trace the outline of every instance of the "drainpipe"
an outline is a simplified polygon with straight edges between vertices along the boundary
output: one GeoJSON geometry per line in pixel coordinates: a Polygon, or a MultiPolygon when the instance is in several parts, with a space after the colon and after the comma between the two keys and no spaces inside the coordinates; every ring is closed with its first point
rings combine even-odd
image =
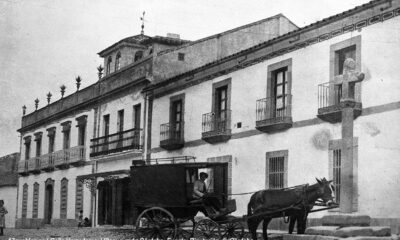
{"type": "Polygon", "coordinates": [[[18,218],[19,204],[19,189],[20,177],[18,173],[19,164],[21,160],[22,144],[22,134],[20,134],[20,145],[19,154],[19,158],[17,162],[17,192],[16,205],[15,220],[14,225],[15,223],[15,227],[17,227],[16,224],[18,218]]]}
{"type": "Polygon", "coordinates": [[[153,97],[152,93],[150,93],[146,92],[145,101],[145,114],[147,118],[148,119],[145,118],[146,123],[145,126],[145,136],[146,136],[145,141],[144,156],[145,154],[146,163],[147,161],[148,165],[151,158],[151,139],[152,121],[153,101],[153,97]]]}

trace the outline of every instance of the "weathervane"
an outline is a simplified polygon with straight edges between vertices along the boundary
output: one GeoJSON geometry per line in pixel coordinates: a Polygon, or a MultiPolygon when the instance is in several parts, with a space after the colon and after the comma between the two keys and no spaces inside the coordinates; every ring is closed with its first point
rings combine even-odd
{"type": "Polygon", "coordinates": [[[144,18],[145,12],[144,10],[141,18],[140,16],[140,20],[142,21],[141,30],[142,28],[141,32],[141,35],[144,35],[144,25],[145,19],[144,18]]]}

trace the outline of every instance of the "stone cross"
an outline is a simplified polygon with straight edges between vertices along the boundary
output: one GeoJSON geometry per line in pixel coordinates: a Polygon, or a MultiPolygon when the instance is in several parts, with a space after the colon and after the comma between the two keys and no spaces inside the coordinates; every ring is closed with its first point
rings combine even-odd
{"type": "Polygon", "coordinates": [[[344,63],[343,72],[343,74],[335,77],[334,82],[335,85],[341,85],[342,87],[342,91],[341,102],[347,101],[349,100],[354,101],[354,97],[350,95],[350,84],[354,84],[363,80],[365,76],[364,73],[357,72],[355,69],[356,67],[356,62],[351,58],[347,58],[344,63]]]}
{"type": "Polygon", "coordinates": [[[359,174],[352,169],[354,164],[353,145],[354,141],[353,137],[354,113],[355,100],[353,96],[350,96],[350,84],[354,84],[357,82],[361,82],[364,78],[364,74],[355,71],[356,65],[355,61],[351,58],[347,58],[344,63],[343,75],[339,76],[335,78],[335,85],[342,85],[342,95],[340,100],[340,104],[342,111],[342,144],[341,149],[342,157],[340,182],[341,180],[340,195],[340,213],[352,213],[353,209],[353,197],[354,175],[359,174]]]}

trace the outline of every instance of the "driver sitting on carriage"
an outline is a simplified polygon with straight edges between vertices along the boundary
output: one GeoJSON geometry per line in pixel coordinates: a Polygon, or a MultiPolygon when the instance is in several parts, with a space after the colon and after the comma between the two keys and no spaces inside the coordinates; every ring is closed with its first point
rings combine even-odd
{"type": "Polygon", "coordinates": [[[204,204],[206,210],[210,216],[210,217],[214,218],[223,215],[227,209],[221,208],[221,204],[218,198],[215,194],[208,193],[205,181],[208,177],[208,174],[204,172],[200,172],[199,177],[194,183],[193,188],[193,193],[192,197],[196,200],[201,200],[204,204]]]}

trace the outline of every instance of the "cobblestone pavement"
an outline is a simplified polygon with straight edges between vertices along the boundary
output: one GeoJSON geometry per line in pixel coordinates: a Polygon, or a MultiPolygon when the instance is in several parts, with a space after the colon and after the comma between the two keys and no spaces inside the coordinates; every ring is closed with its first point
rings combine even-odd
{"type": "MultiPolygon", "coordinates": [[[[131,240],[135,237],[133,229],[128,227],[124,228],[116,228],[118,227],[110,228],[69,228],[64,227],[60,228],[52,228],[30,229],[14,229],[8,228],[4,229],[4,236],[0,236],[0,240],[68,240],[83,240],[85,237],[85,240],[131,240]]],[[[269,234],[269,239],[276,240],[281,239],[280,231],[276,231],[276,233],[269,234]]],[[[244,239],[250,239],[250,235],[246,232],[244,239]]],[[[259,239],[262,239],[261,234],[259,234],[259,239]]]]}
{"type": "Polygon", "coordinates": [[[50,240],[51,238],[64,240],[73,240],[77,239],[81,240],[84,238],[94,240],[108,240],[106,239],[113,240],[132,239],[134,236],[133,229],[125,228],[113,228],[109,229],[103,228],[56,228],[30,229],[9,229],[5,228],[4,231],[4,236],[0,236],[0,240],[11,240],[14,238],[19,240],[23,239],[24,240],[31,238],[31,240],[38,239],[46,239],[50,240]]]}

